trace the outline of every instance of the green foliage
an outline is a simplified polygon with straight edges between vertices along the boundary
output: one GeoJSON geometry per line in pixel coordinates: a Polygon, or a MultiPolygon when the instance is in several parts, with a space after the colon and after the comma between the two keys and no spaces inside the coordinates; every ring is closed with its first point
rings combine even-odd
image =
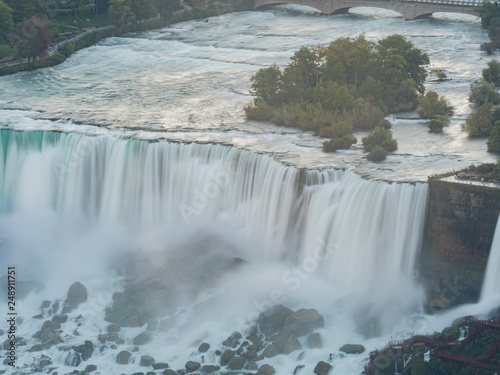
{"type": "Polygon", "coordinates": [[[359,129],[367,130],[372,129],[380,123],[384,118],[384,113],[376,106],[372,105],[365,100],[360,98],[356,100],[353,110],[354,118],[354,128],[359,129]]]}
{"type": "Polygon", "coordinates": [[[74,43],[67,43],[59,47],[58,52],[65,56],[66,57],[68,57],[74,53],[76,47],[74,43]]]}
{"type": "Polygon", "coordinates": [[[483,77],[487,82],[492,83],[497,87],[499,87],[500,85],[500,62],[494,59],[489,62],[488,63],[488,67],[484,69],[483,68],[482,75],[483,77]]]}
{"type": "Polygon", "coordinates": [[[5,44],[0,44],[0,59],[13,55],[14,52],[12,48],[5,44]]]}
{"type": "Polygon", "coordinates": [[[376,127],[370,134],[362,138],[362,141],[365,151],[370,152],[377,147],[382,147],[385,151],[390,152],[397,150],[397,141],[392,138],[392,133],[390,130],[380,127],[376,127]]]}
{"type": "Polygon", "coordinates": [[[488,139],[487,143],[488,151],[491,152],[495,152],[500,153],[500,121],[496,121],[488,139]]]}
{"type": "Polygon", "coordinates": [[[443,96],[439,97],[437,93],[433,91],[428,91],[426,94],[420,97],[419,102],[420,107],[417,112],[421,118],[433,118],[438,115],[442,116],[451,115],[453,112],[453,107],[449,103],[443,96]]]}
{"type": "Polygon", "coordinates": [[[5,41],[7,36],[12,30],[14,26],[14,23],[12,13],[12,9],[6,4],[2,1],[0,1],[0,42],[5,41]]]}
{"type": "Polygon", "coordinates": [[[493,105],[488,102],[481,105],[476,112],[471,113],[466,120],[465,124],[463,126],[463,130],[467,131],[470,136],[486,136],[490,134],[492,130],[493,115],[492,111],[493,105]]]}
{"type": "Polygon", "coordinates": [[[450,123],[450,120],[448,116],[436,115],[435,118],[431,119],[428,124],[428,126],[431,132],[437,133],[441,133],[443,129],[443,127],[448,127],[450,123]]]}
{"type": "Polygon", "coordinates": [[[43,19],[34,16],[29,19],[19,24],[14,28],[13,32],[9,37],[9,43],[19,56],[24,58],[28,58],[28,62],[43,53],[48,47],[50,43],[50,39],[48,25],[43,19]]]}
{"type": "Polygon", "coordinates": [[[500,47],[500,8],[498,2],[483,1],[482,5],[477,9],[481,17],[481,23],[483,28],[487,29],[491,41],[490,43],[486,43],[481,46],[481,49],[485,51],[489,54],[492,54],[494,50],[500,47]]]}
{"type": "Polygon", "coordinates": [[[264,69],[260,69],[255,75],[251,77],[252,89],[251,94],[257,97],[257,99],[265,102],[271,105],[279,104],[281,100],[280,95],[283,83],[282,73],[279,67],[275,63],[271,67],[264,69]]]}
{"type": "Polygon", "coordinates": [[[21,23],[27,19],[31,18],[35,14],[36,8],[36,0],[3,0],[4,3],[12,9],[13,20],[15,24],[21,23]]]}
{"type": "Polygon", "coordinates": [[[478,107],[488,102],[495,104],[498,104],[500,101],[500,96],[497,92],[494,84],[486,81],[482,76],[480,79],[474,81],[470,86],[470,91],[469,100],[477,107],[478,107]]]}
{"type": "Polygon", "coordinates": [[[131,9],[135,16],[136,20],[144,20],[156,17],[158,15],[158,11],[150,0],[133,0],[131,4],[131,9]]]}
{"type": "Polygon", "coordinates": [[[134,21],[136,17],[132,10],[131,5],[131,0],[109,0],[110,7],[109,5],[108,12],[109,16],[113,23],[116,27],[120,28],[130,22],[134,21]]]}
{"type": "Polygon", "coordinates": [[[270,121],[273,116],[273,108],[263,100],[252,102],[246,105],[244,108],[245,113],[247,118],[258,121],[270,121]]]}
{"type": "Polygon", "coordinates": [[[368,153],[367,158],[369,160],[373,162],[379,162],[385,160],[386,156],[387,156],[387,152],[384,148],[380,146],[376,146],[368,153]]]}
{"type": "Polygon", "coordinates": [[[350,134],[346,134],[345,136],[341,137],[335,137],[331,139],[328,141],[323,142],[323,151],[328,152],[334,152],[338,150],[339,149],[346,149],[350,148],[353,144],[357,143],[357,138],[350,134]]]}

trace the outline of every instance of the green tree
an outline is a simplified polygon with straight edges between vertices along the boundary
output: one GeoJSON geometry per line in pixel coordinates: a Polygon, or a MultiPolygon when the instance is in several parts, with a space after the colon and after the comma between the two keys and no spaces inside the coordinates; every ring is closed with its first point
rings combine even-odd
{"type": "Polygon", "coordinates": [[[180,2],[176,0],[153,0],[153,4],[159,13],[161,17],[165,17],[170,15],[174,13],[176,11],[181,9],[180,2]]]}
{"type": "Polygon", "coordinates": [[[494,59],[489,62],[488,63],[488,67],[484,69],[483,68],[482,74],[483,78],[488,82],[493,83],[496,87],[500,87],[500,62],[494,59]]]}
{"type": "Polygon", "coordinates": [[[88,8],[91,3],[94,4],[94,0],[71,0],[70,4],[76,20],[78,20],[79,15],[88,8]]]}
{"type": "Polygon", "coordinates": [[[495,104],[498,104],[500,101],[500,96],[496,90],[496,88],[494,84],[486,81],[482,76],[480,79],[476,80],[470,85],[470,89],[469,100],[477,107],[478,107],[488,102],[495,104]]]}
{"type": "Polygon", "coordinates": [[[13,30],[14,24],[12,13],[12,9],[6,4],[2,1],[0,1],[0,44],[5,41],[8,34],[13,30]]]}
{"type": "Polygon", "coordinates": [[[328,152],[334,152],[340,149],[346,149],[350,148],[353,144],[357,143],[357,139],[352,135],[348,134],[342,137],[335,137],[331,139],[328,141],[323,142],[323,146],[322,147],[323,151],[328,152]]]}
{"type": "Polygon", "coordinates": [[[29,19],[19,24],[14,28],[13,32],[9,37],[9,43],[20,57],[28,58],[28,62],[32,61],[46,51],[50,43],[49,31],[47,23],[42,19],[34,16],[29,19]]]}
{"type": "Polygon", "coordinates": [[[36,0],[4,0],[5,3],[12,9],[13,13],[13,20],[15,24],[23,22],[31,17],[35,14],[36,4],[36,0]]]}
{"type": "Polygon", "coordinates": [[[133,13],[135,14],[137,20],[144,20],[153,18],[158,16],[158,11],[150,0],[132,0],[131,8],[133,13]]]}
{"type": "Polygon", "coordinates": [[[130,0],[109,0],[110,5],[108,11],[109,16],[116,27],[121,28],[126,24],[135,20],[135,14],[132,12],[130,0]]]}
{"type": "Polygon", "coordinates": [[[431,132],[437,133],[441,133],[443,129],[443,127],[448,127],[450,123],[450,120],[448,116],[444,115],[436,115],[435,118],[431,119],[428,124],[428,126],[431,132]]]}
{"type": "Polygon", "coordinates": [[[269,67],[270,68],[261,69],[253,76],[251,78],[252,85],[251,86],[252,89],[250,93],[255,96],[256,96],[257,100],[261,100],[271,105],[275,105],[281,102],[280,96],[283,83],[282,80],[283,79],[281,69],[275,64],[269,67]]]}
{"type": "Polygon", "coordinates": [[[438,115],[444,116],[453,114],[453,107],[449,103],[444,96],[439,96],[436,92],[432,91],[428,91],[427,93],[419,98],[419,103],[420,107],[417,112],[421,118],[433,118],[438,115]]]}
{"type": "MultiPolygon", "coordinates": [[[[496,121],[487,142],[488,151],[491,152],[500,152],[500,121],[496,121]]],[[[500,163],[498,163],[499,167],[500,163]]],[[[500,158],[499,161],[500,162],[500,158]]]]}
{"type": "Polygon", "coordinates": [[[493,115],[492,111],[493,107],[492,103],[486,102],[479,107],[476,112],[471,113],[466,120],[465,124],[463,126],[463,130],[467,131],[470,136],[486,136],[490,134],[492,130],[493,115]]]}
{"type": "Polygon", "coordinates": [[[387,152],[384,148],[380,146],[376,146],[368,153],[367,158],[369,160],[373,162],[379,162],[385,160],[386,156],[387,156],[387,152]]]}
{"type": "Polygon", "coordinates": [[[364,150],[370,152],[376,147],[381,147],[388,152],[396,151],[397,147],[397,141],[392,138],[392,133],[390,130],[380,127],[376,127],[371,133],[362,139],[364,150]]]}

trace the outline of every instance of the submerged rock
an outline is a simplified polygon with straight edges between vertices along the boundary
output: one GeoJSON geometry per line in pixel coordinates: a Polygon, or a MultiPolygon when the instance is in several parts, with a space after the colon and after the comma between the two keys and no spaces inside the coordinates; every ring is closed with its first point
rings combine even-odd
{"type": "Polygon", "coordinates": [[[86,361],[87,360],[92,356],[94,349],[93,345],[91,341],[86,340],[83,344],[72,348],[76,351],[81,354],[82,360],[86,361]]]}
{"type": "Polygon", "coordinates": [[[133,340],[133,344],[138,346],[147,344],[152,341],[152,337],[149,333],[145,332],[136,336],[133,340]]]}
{"type": "Polygon", "coordinates": [[[309,348],[313,349],[322,348],[323,344],[322,343],[321,337],[319,333],[314,333],[312,334],[311,334],[307,337],[307,341],[309,348]]]}
{"type": "Polygon", "coordinates": [[[297,350],[301,350],[302,349],[302,345],[301,344],[298,340],[297,338],[292,338],[285,346],[282,353],[287,355],[297,350]]]}

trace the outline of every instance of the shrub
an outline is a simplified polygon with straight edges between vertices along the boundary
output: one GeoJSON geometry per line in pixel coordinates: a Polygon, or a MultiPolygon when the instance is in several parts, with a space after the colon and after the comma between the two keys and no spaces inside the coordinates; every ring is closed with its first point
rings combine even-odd
{"type": "Polygon", "coordinates": [[[384,118],[380,120],[377,126],[381,127],[385,129],[391,129],[392,127],[392,123],[384,118]]]}
{"type": "Polygon", "coordinates": [[[437,116],[429,121],[428,126],[431,132],[437,133],[441,133],[443,129],[443,127],[445,127],[449,126],[450,122],[450,120],[448,116],[444,116],[438,115],[437,116]]]}
{"type": "Polygon", "coordinates": [[[493,83],[496,87],[500,87],[500,62],[494,59],[489,62],[488,63],[488,67],[484,69],[483,68],[482,74],[483,78],[488,82],[493,83]]]}
{"type": "Polygon", "coordinates": [[[466,120],[465,124],[462,126],[463,130],[467,131],[470,136],[486,136],[490,134],[492,130],[493,115],[492,111],[493,105],[490,103],[484,103],[479,107],[477,111],[470,114],[466,120]]]}
{"type": "Polygon", "coordinates": [[[487,145],[489,153],[490,152],[500,152],[500,121],[496,121],[492,131],[487,141],[487,145]]]}
{"type": "Polygon", "coordinates": [[[256,101],[248,104],[244,107],[245,115],[250,119],[258,121],[270,121],[273,116],[273,108],[269,105],[263,101],[256,101]]]}
{"type": "Polygon", "coordinates": [[[497,92],[494,84],[486,81],[483,77],[479,79],[474,81],[470,86],[470,90],[469,99],[474,105],[478,107],[488,102],[495,104],[498,104],[500,101],[500,96],[497,92]]]}
{"type": "Polygon", "coordinates": [[[0,59],[10,56],[14,54],[14,50],[12,48],[5,44],[1,44],[0,47],[0,59]]]}
{"type": "Polygon", "coordinates": [[[426,95],[421,96],[419,99],[419,103],[420,107],[417,112],[421,118],[426,118],[431,119],[438,115],[444,116],[453,114],[453,108],[443,96],[439,97],[437,93],[433,91],[429,91],[426,95]]]}
{"type": "Polygon", "coordinates": [[[353,111],[354,116],[354,120],[353,124],[355,129],[372,129],[379,124],[380,121],[384,119],[384,115],[382,111],[377,107],[369,103],[363,99],[357,99],[353,111]]]}
{"type": "Polygon", "coordinates": [[[365,151],[370,152],[374,149],[379,146],[388,152],[393,151],[397,149],[397,141],[392,138],[392,132],[389,130],[380,127],[376,127],[374,131],[373,131],[368,135],[362,139],[363,146],[365,151]]]}
{"type": "Polygon", "coordinates": [[[328,141],[323,142],[323,151],[328,152],[334,152],[338,150],[339,149],[346,149],[350,148],[353,144],[357,143],[357,139],[351,134],[347,134],[342,137],[335,137],[328,141]]]}
{"type": "Polygon", "coordinates": [[[377,146],[374,148],[368,153],[367,158],[369,160],[373,162],[378,162],[382,161],[386,158],[387,154],[386,150],[383,147],[377,146]]]}

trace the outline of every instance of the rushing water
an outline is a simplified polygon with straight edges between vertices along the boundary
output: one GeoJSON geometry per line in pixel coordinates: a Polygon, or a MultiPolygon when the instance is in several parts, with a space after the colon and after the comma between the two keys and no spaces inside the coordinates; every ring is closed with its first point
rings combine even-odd
{"type": "MultiPolygon", "coordinates": [[[[327,329],[321,330],[325,349],[308,350],[302,362],[310,374],[318,360],[327,360],[332,352],[337,373],[350,374],[361,372],[364,356],[339,356],[338,348],[348,342],[361,342],[370,350],[410,331],[425,333],[450,322],[431,317],[421,318],[423,293],[414,280],[416,262],[423,230],[427,194],[426,175],[495,159],[486,152],[485,139],[468,139],[459,128],[470,109],[467,102],[468,87],[488,61],[478,46],[487,39],[476,18],[452,15],[407,22],[393,12],[365,9],[349,15],[323,16],[297,6],[259,12],[242,12],[174,25],[170,28],[105,40],[98,45],[81,51],[57,67],[0,78],[0,174],[0,263],[16,265],[20,279],[42,281],[46,287],[19,303],[19,313],[24,319],[18,331],[29,343],[19,349],[18,365],[29,367],[34,355],[25,350],[38,342],[30,336],[44,323],[34,318],[43,299],[64,299],[68,285],[81,280],[89,289],[89,300],[70,314],[69,322],[63,326],[64,345],[43,351],[64,374],[75,369],[64,364],[68,354],[62,348],[91,340],[97,345],[97,333],[105,331],[104,312],[114,292],[123,286],[111,270],[124,255],[137,251],[157,262],[162,259],[173,264],[171,282],[182,290],[187,277],[197,276],[220,258],[242,258],[249,262],[239,272],[218,275],[211,287],[190,298],[169,301],[170,313],[181,323],[168,332],[155,335],[152,343],[143,347],[127,371],[141,371],[137,357],[147,353],[180,369],[188,359],[200,360],[194,341],[205,340],[215,347],[234,330],[243,328],[280,293],[284,304],[294,307],[315,307],[324,315],[327,329]],[[328,156],[321,152],[321,138],[291,130],[245,120],[242,108],[249,100],[249,77],[260,68],[276,62],[282,66],[299,46],[326,43],[339,36],[355,36],[364,31],[371,41],[398,32],[428,52],[434,65],[445,71],[452,80],[444,83],[429,83],[427,87],[445,95],[457,109],[451,125],[442,135],[429,134],[423,121],[398,119],[392,124],[400,148],[383,163],[375,165],[364,160],[360,147],[328,156]],[[388,183],[375,180],[410,181],[414,183],[388,183]],[[79,321],[80,336],[72,335],[79,321]],[[341,170],[328,169],[335,166],[348,167],[341,170]],[[365,181],[359,174],[373,177],[365,181]]],[[[132,348],[131,339],[142,330],[132,327],[121,331],[126,345],[94,354],[92,360],[103,374],[121,373],[114,361],[117,351],[132,348]]],[[[283,373],[293,373],[298,353],[266,360],[283,373]]],[[[207,363],[217,360],[209,353],[207,363]]]]}
{"type": "Polygon", "coordinates": [[[481,297],[481,301],[488,301],[493,299],[500,300],[500,271],[499,273],[500,265],[500,217],[499,219],[496,228],[491,249],[484,281],[481,297]]]}

